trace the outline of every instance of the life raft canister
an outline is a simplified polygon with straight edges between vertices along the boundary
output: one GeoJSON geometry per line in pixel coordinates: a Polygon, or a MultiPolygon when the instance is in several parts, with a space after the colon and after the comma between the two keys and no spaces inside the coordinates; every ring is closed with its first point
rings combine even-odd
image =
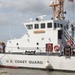
{"type": "Polygon", "coordinates": [[[59,51],[60,50],[60,46],[59,45],[55,45],[54,47],[54,51],[59,51]]]}
{"type": "Polygon", "coordinates": [[[73,40],[70,39],[66,41],[67,46],[72,46],[73,44],[73,40]]]}
{"type": "Polygon", "coordinates": [[[52,52],[53,50],[53,44],[52,43],[48,43],[47,45],[46,43],[46,51],[48,51],[52,52]]]}

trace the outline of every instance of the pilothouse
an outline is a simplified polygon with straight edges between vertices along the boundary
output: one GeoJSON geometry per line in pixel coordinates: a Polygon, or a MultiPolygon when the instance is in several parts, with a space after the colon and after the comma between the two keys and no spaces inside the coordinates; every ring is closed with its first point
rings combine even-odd
{"type": "Polygon", "coordinates": [[[36,21],[38,20],[34,21],[31,21],[27,23],[24,23],[25,29],[26,27],[27,32],[22,38],[13,40],[9,40],[6,48],[6,52],[15,52],[28,53],[26,52],[33,53],[41,53],[39,52],[44,53],[48,51],[47,49],[46,49],[48,44],[50,46],[52,47],[50,49],[49,47],[49,52],[55,52],[53,53],[57,52],[56,53],[58,52],[59,53],[64,47],[66,43],[66,40],[65,39],[67,38],[66,33],[68,33],[69,26],[69,22],[64,20],[59,20],[59,19],[57,20],[40,20],[36,21]],[[10,44],[10,48],[9,46],[10,44]]]}

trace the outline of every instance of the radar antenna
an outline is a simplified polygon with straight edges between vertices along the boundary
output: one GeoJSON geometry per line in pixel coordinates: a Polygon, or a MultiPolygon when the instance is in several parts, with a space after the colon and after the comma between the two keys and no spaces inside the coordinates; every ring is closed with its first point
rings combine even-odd
{"type": "Polygon", "coordinates": [[[66,12],[64,12],[64,1],[66,0],[55,0],[51,2],[49,6],[52,7],[54,15],[54,19],[57,18],[63,20],[65,19],[64,14],[65,13],[66,15],[66,12]]]}

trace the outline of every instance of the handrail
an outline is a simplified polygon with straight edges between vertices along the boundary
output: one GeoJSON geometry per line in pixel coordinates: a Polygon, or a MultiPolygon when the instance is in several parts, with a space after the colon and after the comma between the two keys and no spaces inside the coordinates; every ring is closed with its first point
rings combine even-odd
{"type": "MultiPolygon", "coordinates": [[[[70,35],[66,30],[63,30],[63,34],[66,39],[64,40],[70,40],[68,39],[72,40],[72,42],[74,45],[74,38],[71,36],[70,35]]],[[[73,46],[73,45],[72,45],[72,46],[73,46]]]]}
{"type": "Polygon", "coordinates": [[[68,39],[74,40],[75,39],[71,36],[70,35],[66,30],[63,30],[66,37],[67,34],[68,39]]]}
{"type": "MultiPolygon", "coordinates": [[[[18,49],[27,50],[36,50],[38,48],[36,47],[19,47],[20,48],[18,49]]],[[[10,49],[10,48],[14,49],[12,48],[18,48],[18,47],[6,47],[10,49]]],[[[39,49],[45,49],[45,47],[39,47],[39,49]]]]}

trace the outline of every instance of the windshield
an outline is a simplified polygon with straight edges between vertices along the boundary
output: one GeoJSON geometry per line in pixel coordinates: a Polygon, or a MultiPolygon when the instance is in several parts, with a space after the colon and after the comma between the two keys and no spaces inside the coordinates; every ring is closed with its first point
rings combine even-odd
{"type": "Polygon", "coordinates": [[[26,25],[27,29],[33,29],[33,25],[32,24],[30,25],[26,25]]]}

